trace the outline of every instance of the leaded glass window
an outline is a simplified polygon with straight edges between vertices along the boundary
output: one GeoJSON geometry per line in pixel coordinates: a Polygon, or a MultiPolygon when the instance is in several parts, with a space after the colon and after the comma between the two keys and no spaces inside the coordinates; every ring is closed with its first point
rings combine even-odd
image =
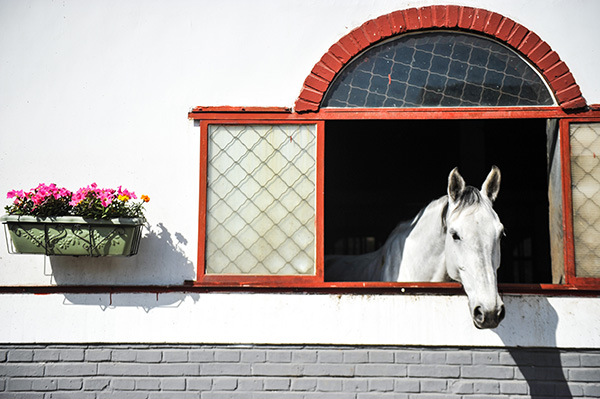
{"type": "Polygon", "coordinates": [[[300,124],[283,124],[279,125],[209,125],[208,135],[206,250],[206,274],[291,275],[315,275],[316,156],[316,125],[300,124]]]}
{"type": "Polygon", "coordinates": [[[334,80],[324,98],[322,106],[342,108],[452,107],[495,106],[516,106],[553,105],[554,101],[547,86],[538,73],[514,51],[497,42],[487,38],[466,33],[437,31],[405,35],[384,42],[370,48],[351,61],[334,80]]]}
{"type": "Polygon", "coordinates": [[[576,276],[585,278],[600,277],[600,161],[598,155],[600,151],[600,123],[577,123],[571,125],[570,132],[573,216],[576,276]]]}

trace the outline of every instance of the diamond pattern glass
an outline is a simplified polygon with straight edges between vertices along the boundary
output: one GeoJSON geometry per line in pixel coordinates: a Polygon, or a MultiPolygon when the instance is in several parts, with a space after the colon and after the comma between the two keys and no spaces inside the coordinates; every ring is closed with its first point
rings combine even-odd
{"type": "Polygon", "coordinates": [[[457,32],[426,32],[402,36],[372,47],[349,63],[335,79],[323,101],[323,106],[342,108],[353,107],[376,108],[420,107],[524,106],[541,105],[553,105],[554,101],[542,78],[517,53],[494,41],[480,36],[457,32]]]}
{"type": "Polygon", "coordinates": [[[208,132],[206,249],[206,274],[295,275],[313,275],[315,271],[315,252],[316,176],[316,125],[285,124],[281,125],[210,125],[208,132]]]}
{"type": "Polygon", "coordinates": [[[577,277],[600,277],[600,145],[600,123],[571,124],[570,135],[573,214],[573,222],[575,249],[575,268],[577,277]]]}

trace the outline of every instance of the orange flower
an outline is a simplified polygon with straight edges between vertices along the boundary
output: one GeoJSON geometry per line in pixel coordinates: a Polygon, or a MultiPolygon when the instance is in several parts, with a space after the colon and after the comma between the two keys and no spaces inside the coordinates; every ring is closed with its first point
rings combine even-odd
{"type": "Polygon", "coordinates": [[[144,202],[149,202],[150,200],[149,196],[145,195],[142,195],[141,198],[144,202]]]}

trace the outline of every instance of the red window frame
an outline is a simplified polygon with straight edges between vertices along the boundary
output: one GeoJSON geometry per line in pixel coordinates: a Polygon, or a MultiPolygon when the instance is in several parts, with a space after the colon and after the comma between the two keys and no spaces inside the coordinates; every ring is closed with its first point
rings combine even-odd
{"type": "Polygon", "coordinates": [[[224,287],[228,288],[245,287],[276,289],[296,289],[317,290],[340,289],[379,289],[457,292],[462,289],[459,283],[445,283],[359,282],[324,282],[324,152],[325,122],[331,120],[385,119],[389,120],[464,119],[522,119],[527,118],[558,119],[561,138],[561,161],[565,284],[499,284],[501,292],[527,293],[543,292],[556,294],[594,292],[600,290],[600,278],[581,278],[575,276],[575,268],[571,190],[570,144],[568,139],[570,124],[580,122],[600,122],[600,110],[589,110],[576,114],[567,113],[560,107],[506,107],[395,109],[321,109],[317,112],[299,113],[286,108],[212,107],[196,107],[188,114],[189,118],[199,121],[200,135],[200,172],[198,253],[196,287],[224,287]],[[315,124],[317,128],[316,258],[315,275],[307,276],[234,275],[209,275],[204,272],[206,207],[207,126],[221,124],[315,124]]]}
{"type": "MultiPolygon", "coordinates": [[[[571,153],[570,140],[563,140],[561,142],[561,156],[563,205],[564,235],[564,260],[566,284],[577,287],[587,288],[600,289],[600,278],[585,278],[576,276],[575,259],[575,242],[573,224],[572,190],[571,169],[571,153]]],[[[593,116],[588,118],[582,117],[567,118],[560,120],[560,132],[566,135],[570,138],[570,132],[571,124],[578,123],[600,123],[597,113],[592,113],[593,116]]]]}
{"type": "Polygon", "coordinates": [[[281,120],[271,119],[269,114],[265,115],[257,114],[252,116],[260,116],[265,119],[248,118],[247,114],[240,115],[232,113],[221,115],[227,117],[213,120],[201,120],[200,125],[201,132],[200,153],[200,193],[197,276],[196,282],[205,285],[230,286],[286,286],[290,287],[311,286],[323,281],[323,258],[324,238],[323,234],[324,226],[323,209],[324,173],[324,121],[316,121],[297,119],[281,120]],[[207,171],[208,153],[208,126],[213,125],[258,125],[261,124],[296,124],[317,125],[316,156],[317,160],[316,171],[316,206],[315,231],[316,255],[315,274],[310,276],[304,275],[287,275],[283,276],[269,275],[246,275],[242,274],[230,275],[218,275],[205,273],[206,216],[206,205],[207,175],[201,171],[207,171]],[[244,116],[240,120],[236,116],[244,116]]]}

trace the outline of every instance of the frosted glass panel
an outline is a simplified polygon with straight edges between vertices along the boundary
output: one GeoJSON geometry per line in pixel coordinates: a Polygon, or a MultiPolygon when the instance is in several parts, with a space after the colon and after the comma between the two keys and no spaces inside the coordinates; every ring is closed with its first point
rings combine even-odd
{"type": "Polygon", "coordinates": [[[576,275],[578,277],[600,277],[600,145],[600,123],[591,123],[587,124],[572,124],[570,133],[572,185],[573,217],[576,275]]]}
{"type": "Polygon", "coordinates": [[[289,125],[210,125],[208,132],[206,274],[295,275],[310,275],[315,273],[316,153],[316,125],[289,125]]]}

